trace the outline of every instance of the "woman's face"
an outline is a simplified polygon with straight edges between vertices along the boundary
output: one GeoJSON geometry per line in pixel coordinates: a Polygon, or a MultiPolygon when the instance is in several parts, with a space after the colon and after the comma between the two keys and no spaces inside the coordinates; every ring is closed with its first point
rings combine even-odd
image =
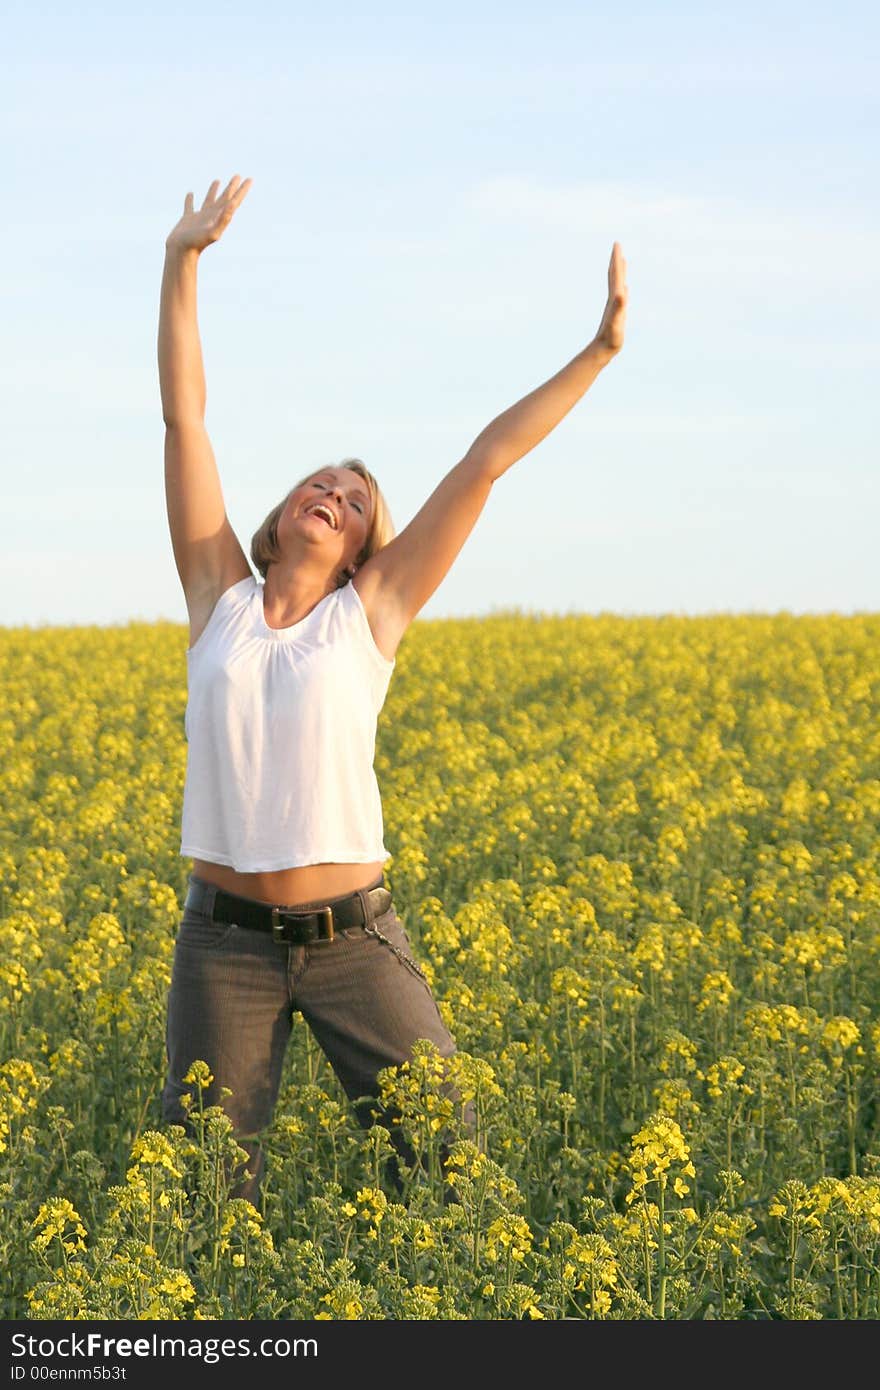
{"type": "Polygon", "coordinates": [[[278,524],[279,537],[296,532],[327,554],[328,567],[344,570],[353,566],[365,543],[371,524],[371,502],[369,489],[365,480],[351,469],[330,467],[319,471],[292,492],[278,524]]]}

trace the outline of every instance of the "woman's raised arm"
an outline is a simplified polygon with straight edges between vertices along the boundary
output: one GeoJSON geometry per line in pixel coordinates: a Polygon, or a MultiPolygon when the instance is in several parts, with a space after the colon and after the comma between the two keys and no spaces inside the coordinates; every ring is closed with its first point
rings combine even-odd
{"type": "Polygon", "coordinates": [[[217,196],[219,181],[212,183],[201,208],[195,211],[193,193],[186,194],[183,214],[166,239],[166,254],[161,288],[158,345],[160,391],[165,426],[205,417],[206,390],[197,319],[197,267],[200,254],[206,247],[219,239],[250,187],[252,180],[242,181],[235,175],[221,195],[217,196]]]}
{"type": "Polygon", "coordinates": [[[493,481],[549,434],[586,392],[601,371],[622,348],[628,295],[626,283],[626,263],[619,243],[614,242],[608,270],[608,297],[600,325],[592,341],[555,375],[492,421],[474,441],[468,453],[482,458],[493,481]]]}
{"type": "Polygon", "coordinates": [[[405,629],[445,577],[483,509],[493,483],[519,459],[545,438],[582,396],[623,345],[627,301],[626,264],[619,243],[614,242],[608,272],[608,297],[598,331],[589,344],[555,375],[497,417],[478,435],[464,457],[450,470],[404,530],[363,564],[353,581],[376,633],[381,633],[384,652],[392,654],[405,629]]]}
{"type": "Polygon", "coordinates": [[[232,575],[243,578],[248,566],[243,551],[228,522],[215,457],[205,428],[206,388],[197,318],[197,270],[200,253],[220,237],[253,182],[235,176],[218,198],[219,181],[213,182],[200,209],[194,210],[192,192],[186,195],[183,215],[167,237],[160,300],[158,339],[159,384],[165,428],[165,476],[167,513],[176,565],[188,601],[208,595],[232,575]]]}

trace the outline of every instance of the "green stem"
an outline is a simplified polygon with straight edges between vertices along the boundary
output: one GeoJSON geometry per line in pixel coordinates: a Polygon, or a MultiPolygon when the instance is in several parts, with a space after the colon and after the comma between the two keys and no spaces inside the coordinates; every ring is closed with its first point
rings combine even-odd
{"type": "Polygon", "coordinates": [[[659,1186],[658,1202],[659,1220],[658,1243],[658,1294],[657,1315],[662,1320],[665,1316],[665,1306],[667,1279],[665,1236],[665,1176],[661,1174],[659,1186]]]}

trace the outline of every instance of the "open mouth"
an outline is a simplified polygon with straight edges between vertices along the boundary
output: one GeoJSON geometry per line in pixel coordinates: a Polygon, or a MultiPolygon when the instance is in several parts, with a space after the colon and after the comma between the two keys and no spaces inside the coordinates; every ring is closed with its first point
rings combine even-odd
{"type": "Polygon", "coordinates": [[[327,507],[323,504],[317,504],[309,509],[307,514],[319,516],[332,530],[338,530],[338,524],[334,513],[327,507]]]}

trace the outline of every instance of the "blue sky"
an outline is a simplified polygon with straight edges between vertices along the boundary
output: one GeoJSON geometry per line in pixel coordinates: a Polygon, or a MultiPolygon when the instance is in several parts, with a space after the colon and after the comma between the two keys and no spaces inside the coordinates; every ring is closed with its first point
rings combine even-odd
{"type": "Polygon", "coordinates": [[[557,371],[592,338],[602,313],[611,243],[619,239],[627,259],[630,302],[626,347],[558,428],[500,480],[455,564],[420,616],[427,618],[498,612],[875,612],[880,606],[878,475],[878,14],[866,4],[693,4],[445,3],[437,6],[161,3],[150,8],[47,4],[7,16],[0,108],[4,138],[2,437],[4,502],[0,514],[0,623],[7,626],[187,619],[165,517],[156,327],[165,238],[191,189],[200,203],[211,180],[250,175],[255,183],[223,239],[200,258],[199,314],[208,385],[207,418],[231,521],[245,549],[266,512],[310,469],[356,454],[376,473],[400,530],[489,420],[557,371]]]}

